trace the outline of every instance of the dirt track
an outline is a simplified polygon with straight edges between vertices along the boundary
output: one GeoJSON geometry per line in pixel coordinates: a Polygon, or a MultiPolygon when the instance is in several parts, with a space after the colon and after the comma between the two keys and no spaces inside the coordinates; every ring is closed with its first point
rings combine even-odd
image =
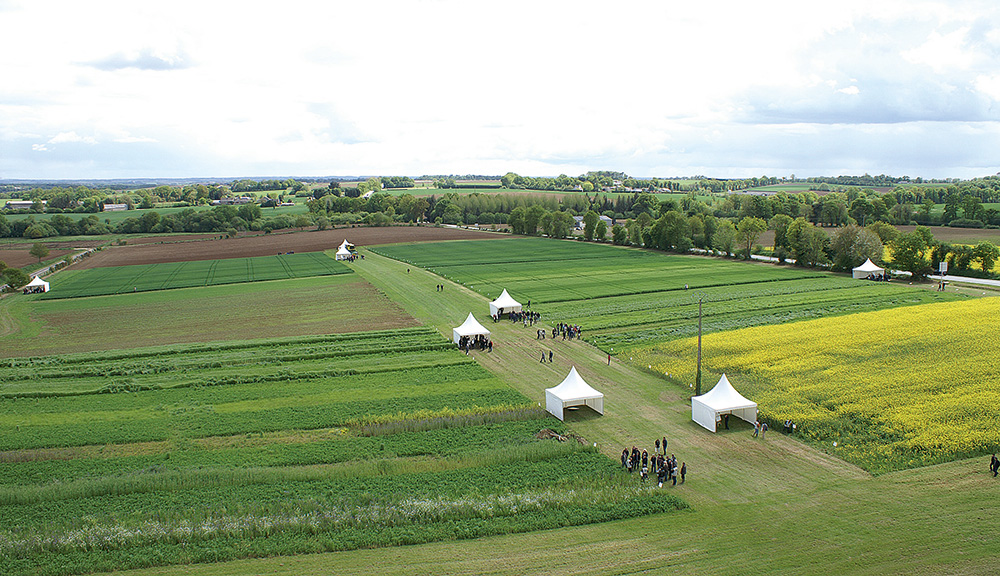
{"type": "Polygon", "coordinates": [[[222,239],[212,236],[192,240],[190,236],[179,236],[176,241],[171,241],[170,237],[164,237],[163,243],[113,246],[95,253],[75,267],[80,269],[128,265],[264,256],[289,252],[311,252],[337,248],[346,239],[359,246],[408,242],[498,238],[503,236],[499,234],[460,229],[428,227],[400,226],[381,228],[343,228],[321,231],[306,231],[222,239]]]}

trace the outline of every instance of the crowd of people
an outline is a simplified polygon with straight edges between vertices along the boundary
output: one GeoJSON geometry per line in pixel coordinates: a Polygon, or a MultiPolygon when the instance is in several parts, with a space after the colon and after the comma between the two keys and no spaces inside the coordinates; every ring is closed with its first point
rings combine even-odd
{"type": "Polygon", "coordinates": [[[553,328],[552,337],[555,338],[561,333],[563,340],[569,339],[571,340],[580,337],[582,332],[582,327],[578,325],[572,325],[563,323],[559,323],[556,327],[553,328]]]}
{"type": "MultiPolygon", "coordinates": [[[[533,325],[539,321],[542,314],[528,310],[522,311],[510,311],[508,314],[509,321],[513,323],[521,322],[525,327],[533,325]]],[[[503,308],[499,308],[497,315],[492,316],[493,322],[496,323],[501,320],[505,312],[503,308]]]]}
{"type": "Polygon", "coordinates": [[[470,351],[476,349],[481,350],[485,350],[489,352],[493,352],[493,342],[487,335],[477,335],[473,337],[467,336],[460,337],[458,345],[460,349],[465,351],[467,356],[470,352],[470,351]]]}
{"type": "Polygon", "coordinates": [[[642,481],[647,481],[650,475],[656,476],[658,487],[662,487],[664,483],[671,482],[676,487],[678,478],[680,478],[680,483],[684,484],[687,470],[686,463],[682,462],[679,467],[676,455],[667,456],[667,440],[664,436],[661,443],[660,439],[656,439],[654,451],[652,455],[645,449],[639,450],[635,445],[630,449],[624,448],[621,455],[621,466],[630,473],[638,472],[642,481]]]}

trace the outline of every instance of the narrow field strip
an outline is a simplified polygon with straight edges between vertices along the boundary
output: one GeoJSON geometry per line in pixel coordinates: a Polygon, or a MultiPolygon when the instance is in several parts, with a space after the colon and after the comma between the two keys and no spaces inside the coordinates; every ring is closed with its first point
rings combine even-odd
{"type": "Polygon", "coordinates": [[[286,279],[311,276],[322,276],[351,273],[350,269],[341,263],[327,257],[304,253],[261,257],[112,267],[76,271],[71,275],[58,274],[51,278],[52,290],[38,297],[43,300],[130,293],[157,290],[286,279]]]}

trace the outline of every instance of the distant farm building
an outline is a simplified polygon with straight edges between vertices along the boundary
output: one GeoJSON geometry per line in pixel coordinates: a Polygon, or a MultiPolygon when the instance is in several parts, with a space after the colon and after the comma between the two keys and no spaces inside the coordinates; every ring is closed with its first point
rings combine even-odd
{"type": "Polygon", "coordinates": [[[105,212],[128,211],[128,205],[123,203],[107,203],[103,205],[103,211],[105,212]]]}
{"type": "MultiPolygon", "coordinates": [[[[574,216],[575,224],[575,230],[583,230],[585,225],[583,221],[585,217],[581,216],[574,216]]],[[[599,216],[599,221],[603,221],[609,228],[613,226],[613,221],[610,217],[603,215],[599,216]]]]}
{"type": "MultiPolygon", "coordinates": [[[[5,209],[12,210],[27,210],[32,209],[35,201],[15,200],[11,200],[6,203],[5,209]]],[[[43,206],[47,204],[48,201],[42,200],[42,204],[43,206]]]]}
{"type": "Polygon", "coordinates": [[[213,205],[239,205],[248,204],[253,202],[253,198],[246,196],[242,196],[238,197],[227,197],[221,198],[212,202],[213,205]]]}

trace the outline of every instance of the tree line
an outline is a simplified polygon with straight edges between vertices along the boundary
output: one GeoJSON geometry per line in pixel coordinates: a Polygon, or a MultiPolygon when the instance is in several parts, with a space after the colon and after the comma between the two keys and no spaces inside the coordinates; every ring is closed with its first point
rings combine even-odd
{"type": "Polygon", "coordinates": [[[47,219],[37,218],[33,215],[25,219],[9,220],[0,213],[0,237],[12,237],[36,239],[59,236],[86,236],[110,234],[125,234],[148,233],[165,234],[182,232],[235,234],[240,231],[258,231],[269,232],[274,230],[312,226],[315,222],[306,215],[277,215],[264,217],[260,206],[256,204],[245,204],[239,206],[223,205],[204,210],[189,208],[176,213],[161,215],[154,210],[143,211],[139,216],[127,218],[113,225],[93,214],[76,220],[64,214],[54,215],[47,219]]]}

